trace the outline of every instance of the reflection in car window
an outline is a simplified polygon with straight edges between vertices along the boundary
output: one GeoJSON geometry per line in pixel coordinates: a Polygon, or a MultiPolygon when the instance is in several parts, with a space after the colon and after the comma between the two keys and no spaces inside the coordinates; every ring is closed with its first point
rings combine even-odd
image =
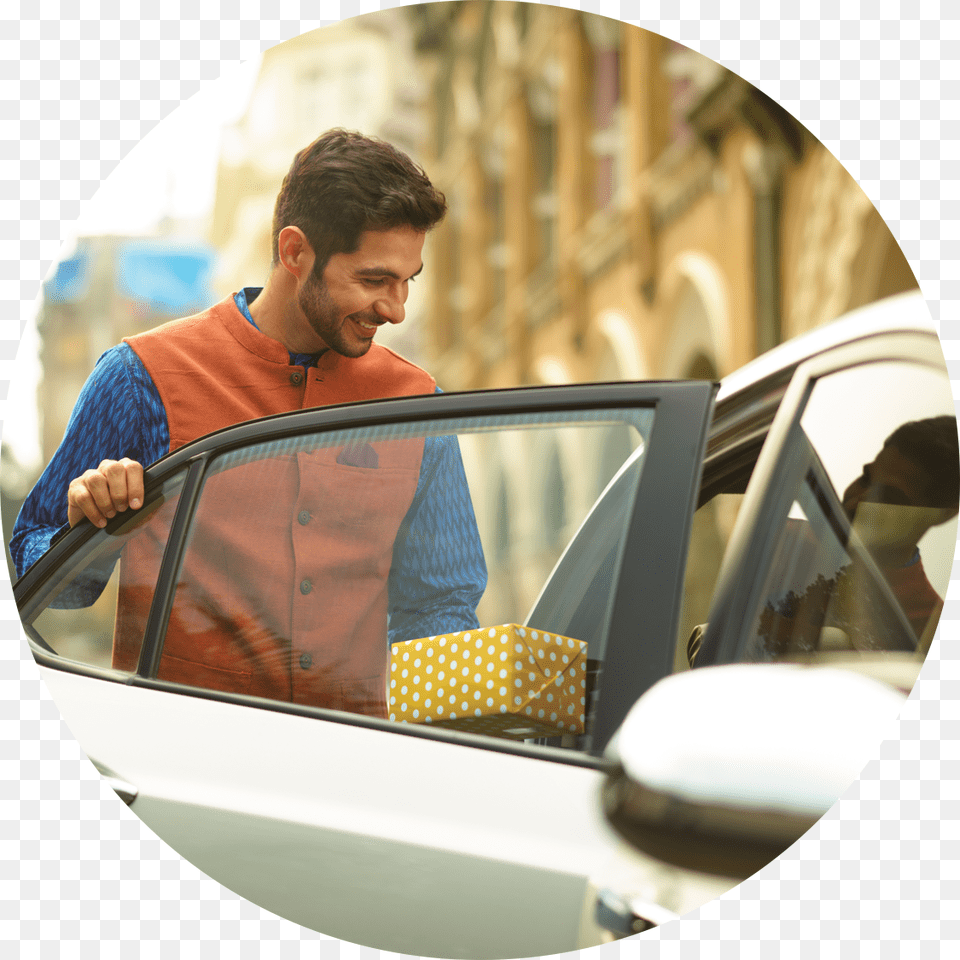
{"type": "Polygon", "coordinates": [[[763,584],[761,609],[743,647],[742,660],[769,661],[833,652],[914,651],[918,639],[878,568],[844,523],[839,504],[828,488],[828,482],[821,482],[812,471],[803,484],[779,538],[776,554],[763,584]]]}
{"type": "Polygon", "coordinates": [[[178,502],[185,473],[181,472],[150,493],[143,507],[127,518],[123,516],[95,534],[83,549],[43,587],[39,600],[31,604],[32,613],[24,613],[24,626],[34,639],[63,658],[97,667],[114,668],[130,672],[136,669],[144,634],[146,616],[154,596],[160,564],[178,502]],[[128,563],[133,551],[141,558],[135,569],[128,563]],[[141,614],[135,619],[131,618],[135,610],[141,614]]]}
{"type": "MultiPolygon", "coordinates": [[[[635,460],[634,481],[639,476],[644,438],[650,434],[652,409],[508,416],[297,437],[232,451],[210,462],[187,539],[159,664],[158,678],[200,687],[387,718],[391,647],[440,635],[455,643],[467,632],[515,624],[539,642],[544,629],[574,642],[588,640],[525,619],[565,545],[622,462],[613,463],[609,451],[616,446],[635,460]]],[[[504,708],[499,672],[539,654],[534,647],[497,668],[497,685],[485,675],[483,701],[470,690],[471,713],[490,701],[504,708]]],[[[602,583],[594,602],[603,621],[616,578],[602,583]]],[[[595,641],[578,669],[603,655],[595,641]]],[[[512,646],[528,636],[504,628],[512,646]]],[[[587,693],[577,691],[578,713],[587,693]]]]}
{"type": "Polygon", "coordinates": [[[960,496],[956,416],[947,372],[902,361],[863,365],[818,380],[800,423],[817,453],[855,531],[881,571],[917,637],[927,644],[936,626],[949,580],[957,536],[957,509],[960,496]]]}
{"type": "MultiPolygon", "coordinates": [[[[851,367],[818,380],[803,411],[800,438],[789,456],[809,458],[813,471],[793,493],[793,504],[783,523],[763,586],[759,617],[740,640],[738,659],[809,659],[890,661],[893,650],[917,663],[925,653],[936,627],[950,575],[955,545],[958,489],[957,427],[947,372],[900,360],[851,367]]],[[[721,484],[704,476],[713,493],[695,514],[674,667],[679,671],[711,657],[697,659],[723,555],[753,462],[735,471],[721,484]]]]}

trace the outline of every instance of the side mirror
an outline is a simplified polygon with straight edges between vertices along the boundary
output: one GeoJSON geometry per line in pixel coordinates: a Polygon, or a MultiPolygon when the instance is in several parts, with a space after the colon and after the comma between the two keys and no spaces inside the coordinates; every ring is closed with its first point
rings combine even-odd
{"type": "Polygon", "coordinates": [[[611,765],[601,793],[604,813],[616,830],[642,852],[675,866],[740,879],[750,876],[782,853],[826,813],[873,755],[903,706],[904,694],[879,681],[846,670],[779,664],[714,666],[675,675],[658,682],[637,701],[608,747],[606,756],[611,765]]]}

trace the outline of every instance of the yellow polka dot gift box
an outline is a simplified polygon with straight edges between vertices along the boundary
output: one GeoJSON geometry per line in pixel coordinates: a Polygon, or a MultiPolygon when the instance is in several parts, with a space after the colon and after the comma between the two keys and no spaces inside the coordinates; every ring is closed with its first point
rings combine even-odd
{"type": "Polygon", "coordinates": [[[584,732],[587,685],[587,643],[514,624],[505,625],[407,641],[392,646],[387,695],[389,718],[398,722],[422,723],[515,740],[584,732]]]}

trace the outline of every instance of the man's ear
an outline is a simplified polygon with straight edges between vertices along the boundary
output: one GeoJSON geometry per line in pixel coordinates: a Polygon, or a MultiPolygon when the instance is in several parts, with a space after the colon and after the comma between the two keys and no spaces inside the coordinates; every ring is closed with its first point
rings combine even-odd
{"type": "Polygon", "coordinates": [[[278,253],[281,266],[299,280],[305,280],[312,268],[315,257],[308,239],[300,228],[293,226],[285,226],[278,235],[278,253]]]}

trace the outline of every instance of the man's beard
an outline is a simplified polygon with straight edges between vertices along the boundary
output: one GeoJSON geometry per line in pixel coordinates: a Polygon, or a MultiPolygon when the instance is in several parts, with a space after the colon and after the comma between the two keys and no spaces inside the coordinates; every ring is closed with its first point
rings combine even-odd
{"type": "Polygon", "coordinates": [[[355,318],[367,319],[363,314],[352,314],[342,316],[337,304],[331,297],[323,279],[312,270],[310,277],[298,295],[298,304],[311,327],[330,349],[343,356],[350,358],[359,358],[369,351],[373,338],[352,337],[346,332],[355,318]]]}

